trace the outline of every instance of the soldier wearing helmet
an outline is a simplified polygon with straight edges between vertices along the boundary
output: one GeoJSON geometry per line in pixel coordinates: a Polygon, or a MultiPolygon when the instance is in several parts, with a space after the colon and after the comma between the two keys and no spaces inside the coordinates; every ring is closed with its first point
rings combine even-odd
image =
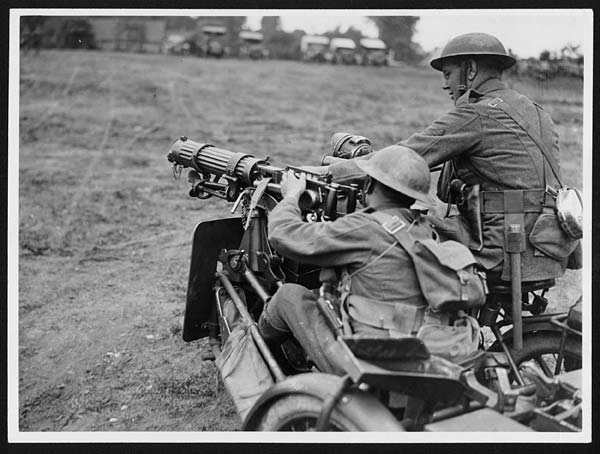
{"type": "MultiPolygon", "coordinates": [[[[530,281],[555,278],[563,274],[570,255],[579,243],[568,238],[560,230],[554,213],[555,201],[546,190],[546,186],[557,187],[560,180],[558,161],[558,136],[556,128],[550,117],[539,105],[505,85],[501,79],[503,71],[515,64],[515,59],[509,55],[499,39],[484,33],[469,33],[450,40],[439,57],[431,60],[431,66],[443,74],[442,90],[447,91],[454,103],[454,109],[433,122],[429,127],[399,143],[422,156],[430,167],[444,165],[438,184],[438,196],[446,203],[457,202],[449,190],[454,180],[462,188],[460,214],[445,217],[427,216],[443,238],[455,239],[470,247],[475,256],[488,272],[488,279],[510,280],[510,261],[505,250],[505,232],[512,223],[520,224],[527,240],[522,255],[522,281],[530,281]]],[[[342,182],[359,178],[364,173],[351,161],[331,164],[328,170],[334,180],[342,182]]]]}
{"type": "MultiPolygon", "coordinates": [[[[364,185],[364,209],[347,215],[330,222],[308,223],[302,221],[298,200],[305,187],[305,179],[297,178],[290,172],[282,184],[283,199],[269,215],[269,242],[283,256],[302,263],[309,263],[325,268],[343,268],[347,287],[344,314],[349,332],[381,336],[415,334],[425,318],[428,323],[449,323],[441,313],[435,318],[425,313],[426,305],[410,258],[373,215],[375,211],[384,212],[393,217],[395,228],[407,229],[413,239],[432,239],[435,234],[429,222],[422,217],[419,211],[410,209],[415,200],[428,207],[435,201],[429,196],[430,174],[426,162],[415,152],[402,146],[392,145],[381,150],[370,160],[356,163],[367,176],[364,185]]],[[[344,371],[326,353],[328,345],[334,341],[334,335],[316,306],[317,296],[311,291],[299,285],[289,283],[283,285],[275,294],[259,318],[259,329],[267,342],[278,343],[293,335],[300,343],[321,371],[335,373],[344,371]]]]}

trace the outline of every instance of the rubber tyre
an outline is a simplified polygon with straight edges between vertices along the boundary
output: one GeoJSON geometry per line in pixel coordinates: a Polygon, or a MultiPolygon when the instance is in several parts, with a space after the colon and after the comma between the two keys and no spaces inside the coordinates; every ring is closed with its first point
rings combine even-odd
{"type": "MultiPolygon", "coordinates": [[[[534,360],[540,366],[540,359],[546,362],[553,375],[556,362],[552,363],[552,357],[557,357],[560,349],[561,337],[559,333],[545,332],[547,333],[538,333],[523,338],[523,347],[520,351],[515,351],[509,346],[510,350],[517,367],[528,361],[534,360]]],[[[582,365],[582,346],[578,339],[569,336],[565,345],[564,356],[562,371],[567,371],[581,369],[582,365]]]]}
{"type": "MultiPolygon", "coordinates": [[[[309,431],[314,430],[323,405],[322,401],[312,396],[300,394],[293,394],[284,396],[278,399],[269,406],[262,416],[257,426],[257,431],[309,431]]],[[[361,431],[359,427],[338,411],[334,410],[331,416],[328,431],[361,431]]]]}

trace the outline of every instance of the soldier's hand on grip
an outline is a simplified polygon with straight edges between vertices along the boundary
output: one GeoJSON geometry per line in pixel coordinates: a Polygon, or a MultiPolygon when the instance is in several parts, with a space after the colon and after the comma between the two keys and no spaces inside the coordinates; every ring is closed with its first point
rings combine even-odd
{"type": "Polygon", "coordinates": [[[282,176],[281,189],[281,193],[283,197],[290,197],[299,198],[302,193],[306,190],[306,174],[301,173],[297,176],[295,171],[289,170],[282,176]]]}

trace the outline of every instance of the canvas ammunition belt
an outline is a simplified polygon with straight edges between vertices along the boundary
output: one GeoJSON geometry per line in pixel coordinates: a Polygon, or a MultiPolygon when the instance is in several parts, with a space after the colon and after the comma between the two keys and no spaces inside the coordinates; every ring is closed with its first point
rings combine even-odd
{"type": "Polygon", "coordinates": [[[424,317],[427,306],[421,295],[398,302],[376,301],[358,295],[350,294],[346,302],[347,307],[345,309],[351,319],[375,328],[396,332],[406,335],[415,335],[423,322],[424,317]]]}
{"type": "Polygon", "coordinates": [[[552,197],[547,197],[544,189],[534,189],[532,190],[515,190],[493,191],[481,191],[481,197],[482,201],[481,208],[482,213],[488,214],[495,213],[537,213],[541,212],[543,207],[554,207],[554,201],[552,197]]]}

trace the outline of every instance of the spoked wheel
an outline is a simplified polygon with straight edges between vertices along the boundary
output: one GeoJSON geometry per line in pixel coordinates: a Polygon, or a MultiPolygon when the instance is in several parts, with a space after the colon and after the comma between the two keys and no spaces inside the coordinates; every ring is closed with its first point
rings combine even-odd
{"type": "MultiPolygon", "coordinates": [[[[281,398],[274,402],[264,413],[258,425],[257,430],[262,431],[314,431],[323,405],[322,401],[314,397],[305,395],[293,394],[281,398]]],[[[328,431],[358,431],[360,429],[343,415],[334,410],[331,416],[328,431]]]]}
{"type": "Polygon", "coordinates": [[[520,368],[530,363],[534,363],[549,377],[555,376],[557,371],[561,373],[567,372],[573,370],[581,369],[582,365],[582,347],[579,339],[571,337],[567,338],[564,350],[563,359],[560,364],[556,364],[559,358],[561,339],[560,333],[540,333],[523,339],[523,348],[518,351],[510,350],[516,365],[520,368]]]}

